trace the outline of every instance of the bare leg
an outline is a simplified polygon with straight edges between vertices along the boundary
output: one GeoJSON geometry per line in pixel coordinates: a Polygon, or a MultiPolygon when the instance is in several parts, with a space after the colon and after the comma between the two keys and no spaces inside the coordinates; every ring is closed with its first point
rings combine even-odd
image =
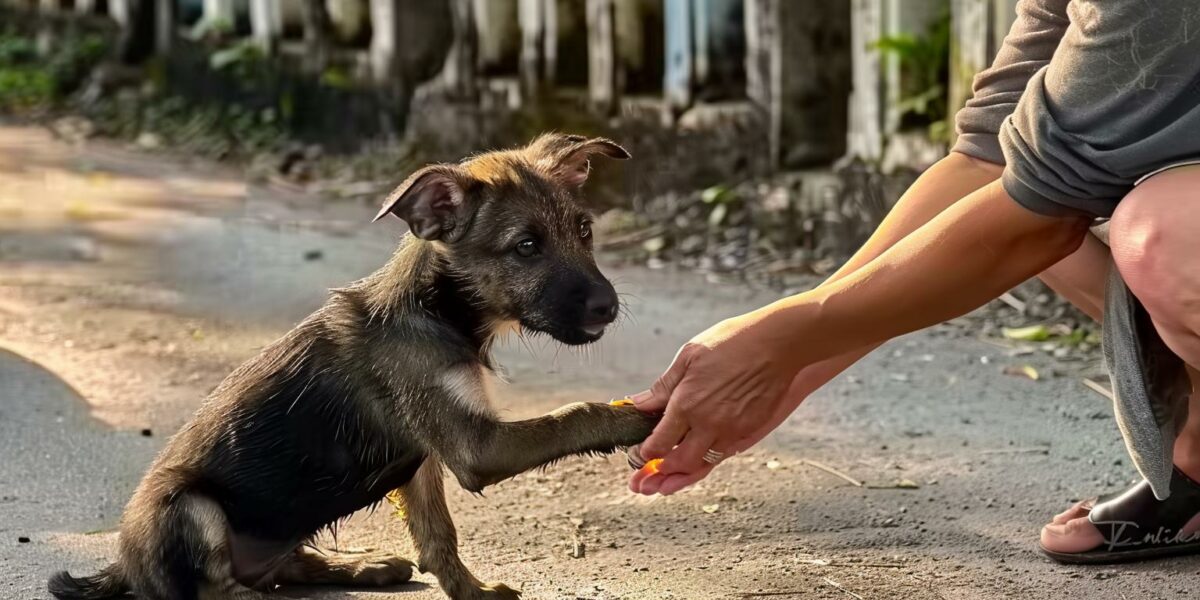
{"type": "MultiPolygon", "coordinates": [[[[1194,233],[1200,225],[1200,195],[1195,192],[1200,182],[1200,168],[1182,167],[1154,176],[1136,189],[1122,202],[1113,218],[1110,234],[1113,260],[1132,291],[1147,308],[1159,333],[1170,348],[1188,364],[1193,390],[1200,390],[1200,304],[1200,241],[1194,233]]],[[[1101,306],[1107,257],[1088,241],[1079,251],[1055,266],[1044,280],[1090,314],[1101,306]]],[[[1042,531],[1041,542],[1048,549],[1061,552],[1082,552],[1094,548],[1104,541],[1102,535],[1086,518],[1092,506],[1083,501],[1055,517],[1042,531]]],[[[1174,464],[1191,478],[1200,479],[1200,395],[1194,391],[1190,400],[1188,419],[1175,440],[1174,464]]],[[[1200,519],[1195,518],[1184,527],[1185,534],[1200,529],[1200,519]]]]}
{"type": "Polygon", "coordinates": [[[413,478],[401,491],[406,510],[409,530],[418,551],[419,568],[436,576],[444,592],[454,600],[473,600],[477,599],[512,600],[520,597],[520,592],[500,583],[483,584],[473,576],[461,561],[458,555],[457,533],[445,502],[442,465],[436,458],[430,457],[424,462],[413,478]]]}
{"type": "Polygon", "coordinates": [[[277,571],[275,581],[279,583],[356,586],[361,587],[382,587],[396,585],[407,582],[411,579],[414,564],[410,561],[397,557],[361,558],[350,559],[324,556],[307,550],[298,550],[292,558],[277,571]]]}

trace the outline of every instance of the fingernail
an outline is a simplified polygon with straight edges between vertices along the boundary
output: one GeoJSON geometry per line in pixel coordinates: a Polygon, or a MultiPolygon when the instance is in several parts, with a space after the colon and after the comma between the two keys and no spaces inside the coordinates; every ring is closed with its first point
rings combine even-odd
{"type": "Polygon", "coordinates": [[[640,445],[634,445],[626,449],[627,459],[629,465],[633,470],[637,470],[645,466],[646,462],[641,456],[640,445]]]}
{"type": "Polygon", "coordinates": [[[644,403],[652,398],[652,393],[647,390],[633,395],[628,397],[635,405],[644,403]]]}

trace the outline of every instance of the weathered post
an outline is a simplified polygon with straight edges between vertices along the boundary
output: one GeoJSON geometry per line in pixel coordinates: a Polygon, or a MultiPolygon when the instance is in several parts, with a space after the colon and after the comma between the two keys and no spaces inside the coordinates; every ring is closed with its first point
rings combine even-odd
{"type": "Polygon", "coordinates": [[[587,7],[589,98],[592,106],[605,115],[614,111],[618,100],[617,87],[617,71],[616,38],[614,21],[615,15],[615,7],[612,0],[587,0],[587,7]]]}
{"type": "Polygon", "coordinates": [[[556,42],[556,11],[555,0],[518,0],[518,17],[521,33],[521,46],[519,71],[523,89],[527,98],[535,98],[542,86],[554,80],[557,47],[556,42]]]}
{"type": "Polygon", "coordinates": [[[156,53],[165,56],[172,50],[176,34],[177,20],[176,16],[177,4],[175,0],[139,0],[149,7],[153,1],[154,12],[154,45],[156,53]]]}
{"type": "Polygon", "coordinates": [[[235,18],[235,10],[233,0],[203,0],[202,8],[203,12],[203,21],[211,28],[225,28],[232,29],[235,18]]]}
{"type": "Polygon", "coordinates": [[[478,68],[478,39],[473,0],[452,0],[450,5],[453,16],[454,40],[444,66],[442,76],[448,93],[457,98],[474,98],[477,92],[476,72],[478,68]]]}
{"type": "Polygon", "coordinates": [[[872,162],[879,160],[883,154],[884,95],[880,55],[871,47],[883,34],[882,0],[851,0],[851,48],[852,90],[850,95],[849,124],[847,139],[847,156],[872,162]]]}
{"type": "Polygon", "coordinates": [[[673,114],[680,114],[692,105],[693,98],[693,85],[695,72],[693,50],[693,5],[691,0],[665,0],[665,55],[664,92],[667,105],[673,114]]]}
{"type": "Polygon", "coordinates": [[[971,98],[973,76],[987,66],[992,55],[990,46],[993,42],[988,22],[992,12],[989,0],[951,0],[950,87],[949,91],[948,112],[951,116],[971,98]]]}
{"type": "Polygon", "coordinates": [[[275,53],[283,27],[283,18],[280,0],[249,0],[251,30],[253,39],[267,54],[275,53]]]}

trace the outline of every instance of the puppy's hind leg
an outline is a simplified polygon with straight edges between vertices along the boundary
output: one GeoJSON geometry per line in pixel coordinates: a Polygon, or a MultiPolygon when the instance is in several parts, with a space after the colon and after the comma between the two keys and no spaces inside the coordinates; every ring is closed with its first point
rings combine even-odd
{"type": "Polygon", "coordinates": [[[215,501],[201,494],[185,493],[176,500],[168,518],[174,522],[162,539],[165,543],[161,552],[163,556],[170,556],[169,564],[155,584],[139,591],[149,598],[168,600],[195,598],[202,600],[268,600],[268,596],[244,586],[233,577],[228,522],[223,511],[215,501]],[[180,564],[181,559],[186,562],[185,566],[180,564]]]}
{"type": "Polygon", "coordinates": [[[310,551],[298,550],[275,574],[275,582],[281,584],[302,584],[335,585],[369,587],[382,587],[396,585],[410,581],[414,566],[413,562],[397,557],[347,559],[326,557],[310,551]]]}
{"type": "Polygon", "coordinates": [[[517,600],[521,593],[501,583],[483,584],[470,573],[458,556],[457,533],[445,501],[442,464],[434,457],[428,457],[411,480],[401,491],[407,514],[407,521],[413,541],[418,551],[419,568],[436,576],[444,592],[454,600],[517,600]]]}

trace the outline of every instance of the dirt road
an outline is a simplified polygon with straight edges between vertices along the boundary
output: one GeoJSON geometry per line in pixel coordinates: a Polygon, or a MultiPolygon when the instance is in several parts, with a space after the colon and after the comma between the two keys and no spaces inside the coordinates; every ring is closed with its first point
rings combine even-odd
{"type": "MultiPolygon", "coordinates": [[[[576,460],[499,485],[481,499],[455,489],[451,495],[465,560],[483,580],[500,580],[524,589],[528,598],[733,598],[744,597],[965,599],[986,598],[1174,598],[1193,594],[1200,580],[1200,559],[1106,568],[1068,568],[1049,563],[1034,550],[1039,525],[1071,501],[1123,485],[1134,477],[1105,399],[1079,385],[1079,376],[1098,374],[1093,363],[1058,363],[1040,355],[1012,357],[958,325],[945,325],[891,343],[814,397],[757,450],[733,459],[695,489],[669,498],[640,499],[625,491],[626,466],[617,458],[576,460]],[[1037,382],[1000,374],[1005,365],[1031,363],[1047,376],[1037,382]],[[859,488],[806,462],[825,464],[867,484],[859,488]],[[577,540],[587,548],[582,559],[568,556],[577,540]]],[[[234,172],[216,166],[130,152],[99,142],[76,148],[52,139],[41,129],[0,126],[0,347],[0,533],[0,599],[46,598],[44,578],[56,569],[91,570],[112,556],[119,510],[153,454],[227,372],[322,302],[326,288],[361,276],[382,264],[401,232],[399,224],[368,224],[373,205],[329,201],[244,183],[234,172]]],[[[772,300],[771,293],[710,284],[696,274],[608,267],[633,316],[586,353],[512,342],[498,352],[512,382],[498,391],[505,416],[529,416],[574,400],[602,400],[644,388],[667,363],[679,344],[711,322],[772,300]]],[[[412,555],[401,521],[384,510],[354,518],[325,548],[412,555]]],[[[424,574],[413,584],[382,592],[305,590],[286,594],[320,598],[440,599],[434,579],[424,574]]]]}

